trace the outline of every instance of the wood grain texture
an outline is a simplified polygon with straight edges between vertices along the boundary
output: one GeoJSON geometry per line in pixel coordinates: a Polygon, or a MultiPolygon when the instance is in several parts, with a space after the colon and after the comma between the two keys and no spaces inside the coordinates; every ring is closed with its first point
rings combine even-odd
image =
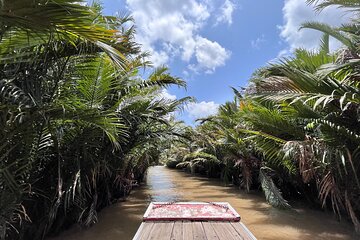
{"type": "Polygon", "coordinates": [[[149,223],[143,222],[140,226],[137,233],[133,239],[134,240],[143,240],[147,239],[147,238],[149,235],[151,231],[153,226],[154,226],[154,223],[149,223]]]}
{"type": "Polygon", "coordinates": [[[229,222],[212,222],[211,224],[213,227],[216,233],[219,237],[222,240],[236,240],[243,239],[236,231],[229,222]]]}
{"type": "Polygon", "coordinates": [[[231,224],[234,228],[239,234],[240,235],[242,236],[244,240],[256,240],[256,239],[252,234],[242,223],[238,222],[231,222],[231,224]]]}
{"type": "Polygon", "coordinates": [[[213,228],[210,222],[202,222],[203,228],[206,236],[208,240],[218,240],[220,239],[213,228]]]}
{"type": "Polygon", "coordinates": [[[206,240],[207,238],[206,236],[201,222],[192,222],[193,235],[193,239],[196,240],[206,240]]]}
{"type": "Polygon", "coordinates": [[[174,240],[181,240],[185,239],[183,237],[183,223],[182,221],[178,221],[174,223],[173,232],[172,230],[171,238],[169,239],[174,240]]]}
{"type": "Polygon", "coordinates": [[[257,240],[246,227],[242,223],[238,222],[218,222],[212,221],[208,222],[194,221],[196,222],[188,221],[177,221],[173,222],[143,222],[139,228],[137,233],[133,239],[134,240],[204,240],[257,240]]]}
{"type": "Polygon", "coordinates": [[[192,222],[183,222],[183,239],[185,240],[189,239],[189,240],[193,239],[194,234],[193,236],[192,222]]]}
{"type": "Polygon", "coordinates": [[[151,240],[169,240],[173,230],[174,222],[158,222],[160,223],[155,223],[154,227],[153,227],[149,237],[148,239],[151,240]]]}

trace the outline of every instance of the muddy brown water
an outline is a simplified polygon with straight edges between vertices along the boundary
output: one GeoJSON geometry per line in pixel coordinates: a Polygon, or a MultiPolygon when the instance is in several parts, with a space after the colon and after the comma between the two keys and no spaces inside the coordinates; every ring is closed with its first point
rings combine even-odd
{"type": "Polygon", "coordinates": [[[217,180],[210,180],[206,178],[196,176],[192,176],[186,173],[159,166],[149,168],[147,176],[146,184],[134,190],[125,202],[115,204],[101,211],[98,217],[99,222],[90,228],[85,230],[74,227],[55,238],[51,238],[51,240],[121,240],[132,239],[142,221],[142,217],[150,201],[218,201],[229,202],[241,216],[241,220],[253,233],[259,239],[273,240],[278,239],[300,239],[304,240],[323,239],[360,239],[360,235],[355,235],[353,228],[349,222],[338,222],[332,214],[303,207],[295,207],[291,210],[278,210],[271,207],[267,204],[262,194],[247,194],[233,187],[227,187],[221,182],[217,180]]]}

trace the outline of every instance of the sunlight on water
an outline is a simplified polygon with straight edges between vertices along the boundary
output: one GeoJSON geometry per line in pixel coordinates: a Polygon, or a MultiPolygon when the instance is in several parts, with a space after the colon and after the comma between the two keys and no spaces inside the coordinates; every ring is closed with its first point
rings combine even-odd
{"type": "Polygon", "coordinates": [[[103,210],[99,215],[99,223],[86,230],[81,230],[75,227],[53,240],[122,240],[131,239],[142,221],[142,217],[150,201],[225,201],[230,203],[241,216],[242,220],[258,239],[265,239],[269,240],[282,239],[298,239],[307,240],[320,239],[324,240],[333,239],[360,239],[355,236],[351,224],[344,222],[338,223],[332,214],[308,209],[295,207],[293,210],[284,211],[275,209],[269,206],[261,194],[246,194],[233,187],[224,187],[220,181],[216,180],[210,180],[200,177],[195,177],[185,173],[163,167],[151,167],[148,171],[147,180],[147,184],[138,189],[134,190],[126,201],[109,207],[103,210]]]}
{"type": "Polygon", "coordinates": [[[167,172],[163,172],[165,173],[158,172],[158,168],[164,168],[162,167],[156,166],[158,167],[153,167],[148,170],[147,178],[146,181],[149,191],[151,191],[150,197],[151,201],[160,202],[168,202],[179,201],[180,197],[176,190],[178,186],[172,181],[172,175],[167,172]]]}

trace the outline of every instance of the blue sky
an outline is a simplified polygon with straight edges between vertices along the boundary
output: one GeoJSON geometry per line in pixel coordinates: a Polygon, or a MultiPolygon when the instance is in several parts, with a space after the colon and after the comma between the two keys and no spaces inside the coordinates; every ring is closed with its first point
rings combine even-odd
{"type": "MultiPolygon", "coordinates": [[[[143,49],[152,53],[151,61],[156,65],[166,64],[170,69],[172,74],[186,80],[188,85],[187,90],[171,88],[162,92],[161,96],[172,99],[179,98],[186,96],[194,96],[198,102],[189,104],[179,118],[189,124],[193,125],[196,118],[205,117],[215,113],[219,105],[233,98],[231,87],[245,87],[251,74],[258,68],[279,57],[291,54],[294,49],[300,47],[310,49],[316,49],[321,35],[315,31],[309,30],[298,31],[300,24],[305,21],[315,20],[337,25],[348,20],[344,13],[334,8],[327,9],[320,14],[314,13],[311,6],[307,6],[304,0],[181,0],[103,0],[104,13],[110,15],[127,13],[134,17],[137,29],[136,40],[143,45],[143,49]]],[[[332,40],[331,45],[334,50],[340,45],[332,40]]]]}

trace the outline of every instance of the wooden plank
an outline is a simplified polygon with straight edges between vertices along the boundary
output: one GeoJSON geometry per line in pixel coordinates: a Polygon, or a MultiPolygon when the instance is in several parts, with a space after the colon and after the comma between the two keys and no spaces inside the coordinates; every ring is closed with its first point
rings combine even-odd
{"type": "Polygon", "coordinates": [[[147,239],[147,238],[151,231],[154,225],[155,224],[151,222],[147,223],[143,222],[140,226],[138,230],[133,239],[134,240],[138,240],[147,239]]]}
{"type": "Polygon", "coordinates": [[[143,222],[140,226],[133,240],[146,240],[150,239],[159,240],[169,240],[167,239],[176,240],[187,240],[196,239],[207,240],[205,239],[214,240],[256,240],[253,234],[248,230],[244,224],[237,222],[186,222],[178,221],[176,222],[143,222]]]}
{"type": "Polygon", "coordinates": [[[192,222],[193,234],[193,239],[196,240],[206,240],[206,236],[202,225],[201,222],[192,222]]]}
{"type": "Polygon", "coordinates": [[[183,222],[183,239],[185,240],[189,240],[193,239],[193,235],[192,222],[183,222]]]}
{"type": "Polygon", "coordinates": [[[238,233],[243,236],[244,240],[256,240],[255,236],[251,233],[243,223],[237,222],[231,222],[231,224],[238,233]]]}
{"type": "Polygon", "coordinates": [[[229,235],[233,236],[234,239],[239,239],[244,240],[244,237],[235,230],[233,226],[232,226],[230,222],[226,222],[225,221],[224,226],[229,235]]]}
{"type": "Polygon", "coordinates": [[[211,224],[220,240],[243,240],[242,235],[241,237],[238,233],[232,226],[229,222],[211,222],[211,224]]]}
{"type": "Polygon", "coordinates": [[[149,235],[146,239],[161,240],[168,240],[170,237],[173,230],[174,222],[156,222],[158,223],[154,223],[154,225],[149,235]]]}
{"type": "Polygon", "coordinates": [[[215,231],[210,222],[202,222],[202,223],[206,237],[208,238],[206,239],[213,240],[219,240],[219,238],[215,231]]]}
{"type": "Polygon", "coordinates": [[[171,238],[169,239],[174,240],[183,240],[183,222],[181,221],[176,221],[174,224],[174,226],[172,231],[171,238]]]}
{"type": "Polygon", "coordinates": [[[144,227],[144,223],[141,223],[141,224],[134,236],[132,240],[139,240],[140,238],[141,232],[142,232],[144,227]]]}

